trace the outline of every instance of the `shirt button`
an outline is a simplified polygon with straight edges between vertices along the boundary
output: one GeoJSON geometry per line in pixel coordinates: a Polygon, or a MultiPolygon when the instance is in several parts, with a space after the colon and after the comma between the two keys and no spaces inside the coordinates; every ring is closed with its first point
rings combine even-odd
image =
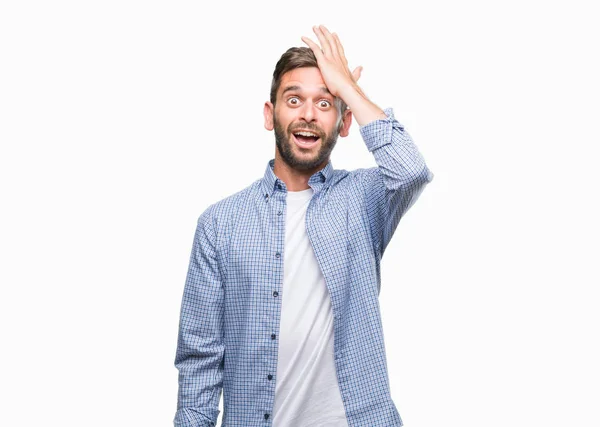
{"type": "Polygon", "coordinates": [[[267,413],[265,413],[264,416],[265,420],[269,418],[269,414],[267,413]]]}
{"type": "Polygon", "coordinates": [[[282,210],[278,211],[277,215],[282,215],[282,211],[280,211],[282,210]]]}
{"type": "Polygon", "coordinates": [[[325,182],[325,176],[321,176],[321,182],[325,182]]]}
{"type": "Polygon", "coordinates": [[[276,335],[274,334],[272,334],[271,337],[271,339],[275,340],[276,339],[276,335]]]}
{"type": "Polygon", "coordinates": [[[276,252],[276,256],[275,254],[276,258],[280,258],[280,252],[276,252]]]}
{"type": "Polygon", "coordinates": [[[278,189],[281,189],[282,188],[281,184],[278,183],[277,186],[278,189]]]}
{"type": "Polygon", "coordinates": [[[268,380],[272,380],[273,376],[270,374],[267,376],[268,380]]]}
{"type": "Polygon", "coordinates": [[[279,291],[274,291],[273,294],[274,297],[277,297],[279,295],[278,292],[279,291]]]}

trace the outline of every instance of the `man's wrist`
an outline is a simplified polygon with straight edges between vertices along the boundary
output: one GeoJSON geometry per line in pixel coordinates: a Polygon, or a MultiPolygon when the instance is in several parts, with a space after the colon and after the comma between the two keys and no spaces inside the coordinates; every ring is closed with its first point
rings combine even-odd
{"type": "Polygon", "coordinates": [[[354,84],[346,87],[340,95],[340,96],[349,107],[353,115],[359,126],[363,126],[377,119],[384,119],[387,117],[384,111],[375,104],[371,102],[358,85],[354,84]]]}

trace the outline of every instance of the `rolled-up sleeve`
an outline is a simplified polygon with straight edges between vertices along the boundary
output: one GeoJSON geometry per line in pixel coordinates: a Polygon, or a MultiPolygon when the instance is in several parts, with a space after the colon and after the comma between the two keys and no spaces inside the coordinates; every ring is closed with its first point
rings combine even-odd
{"type": "Polygon", "coordinates": [[[377,119],[360,127],[360,133],[368,149],[374,156],[377,166],[362,170],[361,178],[363,187],[369,225],[373,239],[374,249],[378,257],[382,257],[384,252],[396,229],[401,218],[416,201],[427,184],[432,181],[434,175],[427,166],[424,159],[411,138],[402,125],[395,118],[391,107],[384,110],[387,117],[383,119],[377,119]]]}

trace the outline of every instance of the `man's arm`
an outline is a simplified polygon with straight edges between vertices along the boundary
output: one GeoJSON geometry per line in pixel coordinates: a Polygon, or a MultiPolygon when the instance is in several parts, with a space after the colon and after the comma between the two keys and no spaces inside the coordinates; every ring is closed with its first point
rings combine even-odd
{"type": "Polygon", "coordinates": [[[331,34],[326,27],[321,25],[312,27],[321,44],[321,48],[308,37],[301,38],[311,48],[317,59],[318,65],[328,90],[335,96],[340,97],[347,105],[360,127],[361,134],[369,150],[375,157],[377,167],[360,171],[359,177],[364,188],[369,224],[373,238],[376,254],[381,257],[395,230],[401,217],[418,198],[425,185],[433,179],[433,174],[426,166],[422,157],[408,134],[394,118],[391,109],[383,111],[366,96],[357,83],[362,71],[362,65],[350,72],[342,44],[336,33],[331,34]]]}
{"type": "Polygon", "coordinates": [[[409,135],[400,123],[395,119],[391,107],[384,110],[386,118],[373,120],[360,128],[360,132],[369,151],[373,154],[378,166],[362,170],[359,176],[365,192],[365,200],[369,225],[373,239],[374,248],[379,258],[381,258],[402,216],[416,201],[427,184],[432,181],[434,175],[428,168],[423,158],[409,135]]]}
{"type": "Polygon", "coordinates": [[[181,306],[178,340],[175,365],[179,371],[179,384],[177,410],[174,420],[174,427],[186,427],[215,426],[220,411],[218,407],[222,389],[224,358],[223,316],[224,308],[224,290],[217,260],[216,237],[210,206],[198,219],[181,306]]]}

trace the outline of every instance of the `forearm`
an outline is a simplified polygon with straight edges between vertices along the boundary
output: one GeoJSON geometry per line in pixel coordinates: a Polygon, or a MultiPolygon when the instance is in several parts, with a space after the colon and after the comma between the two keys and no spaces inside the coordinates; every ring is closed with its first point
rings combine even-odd
{"type": "Polygon", "coordinates": [[[340,96],[349,107],[355,119],[360,126],[363,126],[377,119],[385,119],[386,115],[384,111],[371,101],[368,98],[357,84],[352,84],[354,85],[347,86],[341,91],[340,96]]]}
{"type": "Polygon", "coordinates": [[[382,175],[387,189],[396,189],[403,185],[409,184],[421,186],[432,179],[433,175],[426,165],[423,157],[409,134],[399,122],[395,119],[392,108],[388,108],[382,111],[383,116],[373,120],[359,129],[368,150],[372,153],[382,175]]]}
{"type": "Polygon", "coordinates": [[[216,234],[210,207],[199,218],[194,240],[181,306],[179,332],[175,362],[175,366],[179,371],[179,385],[177,411],[174,422],[177,427],[197,427],[215,425],[219,412],[218,408],[223,384],[224,341],[222,327],[224,308],[224,292],[217,253],[216,234]]]}
{"type": "Polygon", "coordinates": [[[433,174],[426,165],[424,159],[409,135],[401,124],[395,119],[391,108],[385,109],[386,117],[382,119],[377,119],[360,128],[361,135],[368,149],[376,159],[377,167],[362,170],[360,175],[365,191],[366,206],[369,223],[374,239],[374,246],[377,252],[381,256],[390,240],[402,216],[415,202],[428,182],[433,179],[433,174]]]}

